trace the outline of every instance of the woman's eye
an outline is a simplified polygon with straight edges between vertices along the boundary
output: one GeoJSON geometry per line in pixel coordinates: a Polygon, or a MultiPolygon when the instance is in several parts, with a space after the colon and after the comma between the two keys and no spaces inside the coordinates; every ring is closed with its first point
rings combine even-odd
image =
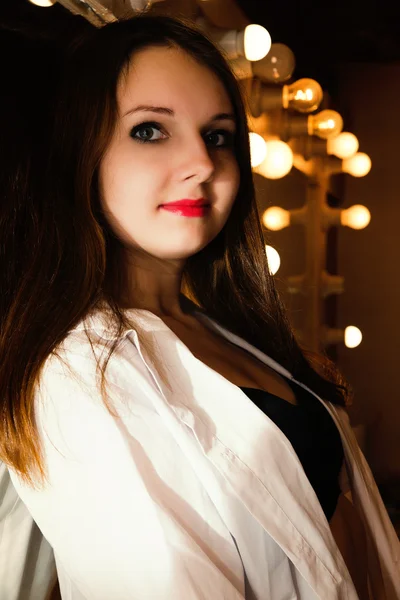
{"type": "Polygon", "coordinates": [[[143,143],[149,143],[156,142],[165,138],[164,134],[161,131],[161,126],[155,123],[144,123],[134,127],[131,132],[131,137],[136,140],[143,143]]]}
{"type": "Polygon", "coordinates": [[[216,147],[229,147],[233,146],[234,135],[232,132],[225,130],[218,130],[210,132],[206,136],[206,140],[209,145],[216,147]]]}

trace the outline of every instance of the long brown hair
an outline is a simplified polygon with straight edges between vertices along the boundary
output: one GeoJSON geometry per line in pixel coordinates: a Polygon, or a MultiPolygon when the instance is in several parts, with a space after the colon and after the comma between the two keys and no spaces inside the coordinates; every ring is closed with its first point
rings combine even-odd
{"type": "MultiPolygon", "coordinates": [[[[347,391],[326,361],[325,373],[313,368],[296,341],[268,269],[260,220],[256,205],[250,159],[246,113],[237,82],[225,59],[209,40],[186,22],[162,16],[141,15],[90,32],[72,46],[66,55],[62,78],[52,112],[54,123],[47,145],[44,141],[41,156],[46,168],[26,152],[26,159],[18,159],[8,173],[1,210],[0,229],[0,411],[0,458],[31,485],[35,475],[45,476],[34,413],[35,389],[45,362],[57,349],[73,327],[94,310],[105,306],[112,311],[119,333],[132,324],[118,304],[123,283],[121,271],[118,267],[121,244],[111,231],[101,211],[98,187],[98,169],[112,136],[117,116],[116,90],[119,79],[138,50],[151,46],[180,47],[218,76],[229,94],[237,120],[236,155],[240,171],[240,188],[228,221],[217,237],[202,250],[188,259],[184,270],[182,292],[208,315],[273,358],[318,394],[331,402],[344,405],[347,391]]],[[[119,341],[111,346],[107,359],[100,365],[103,385],[108,361],[119,341]]]]}

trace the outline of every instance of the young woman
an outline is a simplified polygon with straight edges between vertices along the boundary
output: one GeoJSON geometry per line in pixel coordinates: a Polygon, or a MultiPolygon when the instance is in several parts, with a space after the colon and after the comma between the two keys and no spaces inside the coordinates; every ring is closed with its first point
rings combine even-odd
{"type": "Polygon", "coordinates": [[[253,188],[245,110],[235,79],[223,57],[207,39],[186,24],[166,17],[142,16],[93,31],[68,57],[58,99],[49,160],[42,179],[25,204],[9,198],[0,277],[7,292],[2,309],[0,355],[1,455],[17,492],[54,551],[62,597],[69,600],[196,599],[394,599],[399,598],[399,544],[369,470],[352,434],[345,412],[346,388],[333,381],[328,366],[315,369],[297,345],[269,274],[253,188]],[[22,242],[31,250],[21,262],[17,250],[22,242]]]}

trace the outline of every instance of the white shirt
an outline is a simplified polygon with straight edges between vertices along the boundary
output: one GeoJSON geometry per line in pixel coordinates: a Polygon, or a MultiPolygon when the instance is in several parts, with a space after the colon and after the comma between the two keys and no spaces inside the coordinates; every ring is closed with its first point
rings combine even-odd
{"type": "MultiPolygon", "coordinates": [[[[61,355],[66,364],[54,356],[47,361],[34,407],[50,481],[42,490],[29,489],[14,472],[10,473],[14,486],[54,551],[63,600],[282,600],[356,600],[358,596],[316,496],[291,445],[276,425],[235,385],[197,359],[160,318],[145,310],[131,311],[159,355],[165,384],[132,329],[124,333],[108,367],[109,397],[116,415],[109,414],[98,393],[95,359],[81,323],[66,337],[61,355]]],[[[373,600],[396,600],[400,599],[399,544],[370,471],[358,446],[343,408],[324,402],[340,432],[350,488],[369,537],[370,574],[373,600]],[[385,586],[383,595],[374,595],[374,574],[381,571],[385,586]]],[[[287,371],[262,352],[199,312],[195,314],[204,323],[284,376],[293,379],[287,371]]],[[[92,339],[101,342],[114,338],[100,312],[86,320],[92,339]]]]}
{"type": "Polygon", "coordinates": [[[30,515],[11,482],[9,473],[4,463],[0,462],[0,600],[45,600],[49,591],[57,578],[56,568],[53,550],[30,515]]]}

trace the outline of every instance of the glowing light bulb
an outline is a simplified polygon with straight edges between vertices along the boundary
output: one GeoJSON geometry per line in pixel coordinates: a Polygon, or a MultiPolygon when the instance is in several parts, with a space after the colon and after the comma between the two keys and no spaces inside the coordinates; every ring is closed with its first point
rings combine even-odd
{"type": "Polygon", "coordinates": [[[244,53],[246,58],[251,61],[256,61],[260,60],[266,56],[270,50],[271,46],[271,37],[268,31],[263,27],[257,24],[249,24],[244,31],[244,53]]]}
{"type": "Polygon", "coordinates": [[[262,136],[254,132],[250,132],[249,135],[250,144],[251,164],[252,167],[256,167],[262,163],[266,156],[267,150],[266,142],[262,136]]]}
{"type": "Polygon", "coordinates": [[[290,212],[277,206],[273,206],[265,210],[262,216],[262,222],[266,228],[273,231],[277,231],[289,226],[290,222],[290,212]]]}
{"type": "Polygon", "coordinates": [[[287,175],[293,167],[293,153],[290,147],[284,142],[280,140],[272,140],[267,142],[266,143],[267,152],[265,158],[261,164],[256,168],[256,172],[269,179],[279,179],[287,175]]]}
{"type": "Polygon", "coordinates": [[[337,137],[342,130],[343,126],[343,120],[339,113],[332,110],[324,110],[314,115],[310,115],[308,118],[308,135],[314,135],[323,139],[328,139],[337,137]]]}
{"type": "Polygon", "coordinates": [[[349,158],[356,154],[359,144],[357,137],[353,134],[348,132],[342,132],[336,138],[327,140],[327,151],[329,155],[334,155],[339,158],[344,159],[349,158]]]}
{"type": "Polygon", "coordinates": [[[280,256],[276,249],[271,246],[267,245],[266,244],[265,248],[270,274],[275,275],[279,269],[281,262],[280,256]]]}
{"type": "Polygon", "coordinates": [[[344,339],[346,347],[351,348],[355,348],[361,343],[362,339],[362,335],[361,330],[354,326],[349,326],[345,328],[344,335],[344,339]]]}
{"type": "Polygon", "coordinates": [[[307,113],[312,112],[318,108],[322,101],[323,97],[323,92],[321,87],[318,82],[312,79],[303,78],[290,85],[283,86],[282,94],[283,106],[285,109],[290,108],[302,113],[307,113]]]}
{"type": "Polygon", "coordinates": [[[49,7],[55,4],[56,0],[29,0],[31,3],[41,7],[49,7]]]}
{"type": "Polygon", "coordinates": [[[366,228],[370,222],[371,218],[370,211],[366,207],[362,205],[354,205],[349,208],[342,211],[340,217],[342,225],[347,226],[354,229],[360,230],[366,228]]]}
{"type": "Polygon", "coordinates": [[[356,153],[355,155],[349,158],[343,160],[342,169],[345,172],[355,177],[362,177],[368,174],[371,169],[372,163],[370,158],[367,154],[363,153],[356,153]]]}
{"type": "Polygon", "coordinates": [[[265,57],[268,53],[271,47],[271,37],[268,31],[262,26],[255,24],[250,24],[242,30],[225,29],[213,26],[205,18],[201,17],[196,19],[196,25],[220,47],[229,60],[237,59],[239,56],[243,56],[250,61],[257,61],[265,57]]]}
{"type": "Polygon", "coordinates": [[[273,43],[267,55],[262,59],[252,63],[252,74],[267,82],[272,82],[276,83],[288,80],[292,75],[296,66],[295,57],[293,53],[289,47],[280,43],[273,43]]]}

